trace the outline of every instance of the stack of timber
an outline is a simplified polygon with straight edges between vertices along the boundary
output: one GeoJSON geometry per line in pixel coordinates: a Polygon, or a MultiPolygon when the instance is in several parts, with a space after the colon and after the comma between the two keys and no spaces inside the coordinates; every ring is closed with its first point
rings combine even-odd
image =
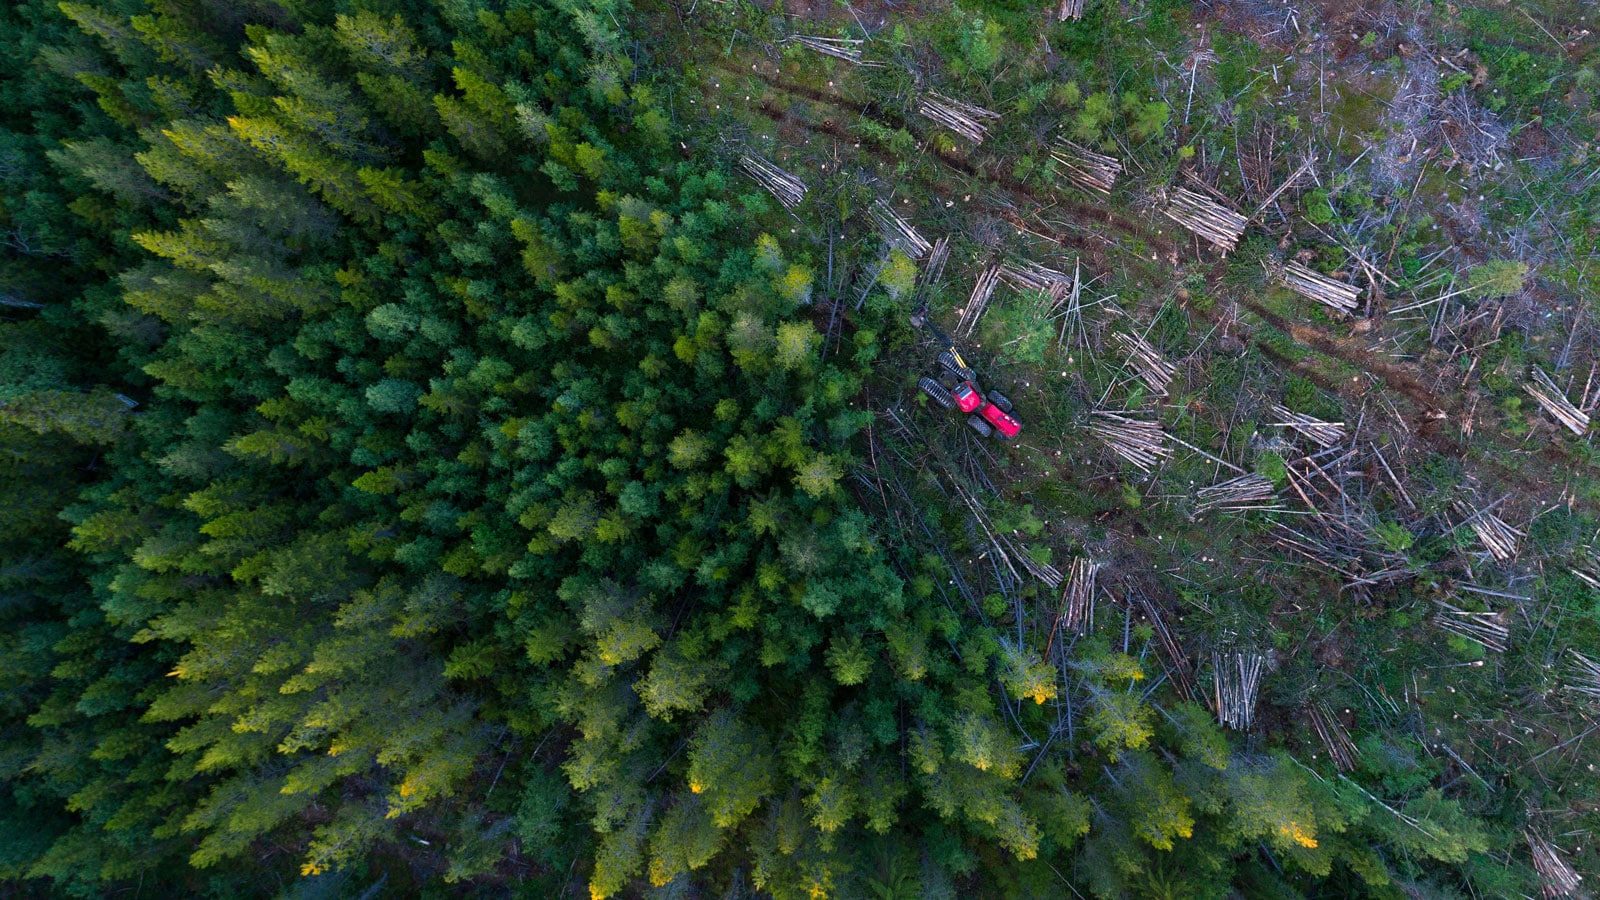
{"type": "Polygon", "coordinates": [[[1061,165],[1063,173],[1072,184],[1087,193],[1101,195],[1109,195],[1119,174],[1124,170],[1118,159],[1088,149],[1068,140],[1061,139],[1053,146],[1050,152],[1053,159],[1061,165]]]}
{"type": "Polygon", "coordinates": [[[1492,611],[1481,612],[1464,610],[1445,600],[1436,598],[1434,602],[1437,609],[1436,623],[1443,629],[1462,638],[1478,643],[1486,649],[1497,652],[1504,652],[1509,638],[1509,629],[1500,614],[1492,611]]]}
{"type": "Polygon", "coordinates": [[[1581,436],[1585,434],[1590,424],[1590,417],[1567,399],[1566,395],[1543,370],[1537,366],[1533,368],[1531,380],[1525,389],[1552,417],[1575,434],[1581,436]]]}
{"type": "Polygon", "coordinates": [[[1307,708],[1307,718],[1312,728],[1324,745],[1339,771],[1346,772],[1353,770],[1358,750],[1338,718],[1321,703],[1312,703],[1307,708]]]}
{"type": "Polygon", "coordinates": [[[807,190],[805,183],[762,157],[747,153],[740,157],[740,165],[755,180],[767,190],[787,208],[792,209],[802,201],[807,190]]]}
{"type": "Polygon", "coordinates": [[[1591,588],[1600,591],[1600,556],[1591,547],[1577,565],[1570,566],[1569,571],[1591,588]]]}
{"type": "Polygon", "coordinates": [[[1080,20],[1084,12],[1085,0],[1062,0],[1057,13],[1058,21],[1080,20]]]}
{"type": "Polygon", "coordinates": [[[1283,267],[1282,278],[1285,285],[1294,292],[1346,315],[1353,315],[1357,309],[1361,289],[1317,272],[1297,261],[1291,261],[1283,267]]]}
{"type": "Polygon", "coordinates": [[[1214,709],[1221,724],[1225,727],[1241,731],[1248,729],[1252,720],[1259,689],[1261,671],[1265,661],[1264,657],[1253,653],[1237,652],[1225,655],[1213,653],[1213,692],[1214,709]]]}
{"type": "Polygon", "coordinates": [[[1172,190],[1171,195],[1163,210],[1164,215],[1220,249],[1225,254],[1234,250],[1245,229],[1247,221],[1244,216],[1202,195],[1180,187],[1172,190]]]}
{"type": "Polygon", "coordinates": [[[913,260],[920,260],[927,256],[932,247],[917,231],[886,202],[880,198],[874,202],[870,208],[870,214],[890,244],[913,260]]]}
{"type": "Polygon", "coordinates": [[[967,138],[975,143],[981,143],[986,135],[987,127],[986,120],[998,120],[1001,114],[933,92],[929,92],[920,99],[917,110],[919,114],[967,138]]]}
{"type": "Polygon", "coordinates": [[[802,35],[793,35],[788,40],[814,51],[841,59],[856,65],[868,67],[881,67],[883,63],[864,61],[862,53],[863,40],[802,35]]]}
{"type": "Polygon", "coordinates": [[[1566,686],[1569,690],[1586,696],[1592,700],[1600,702],[1600,663],[1572,649],[1568,649],[1572,659],[1572,681],[1566,686]]]}
{"type": "MultiPolygon", "coordinates": [[[[1465,523],[1469,526],[1496,561],[1505,562],[1514,558],[1518,551],[1518,543],[1523,534],[1510,526],[1493,513],[1493,509],[1500,504],[1497,503],[1471,514],[1465,523]]],[[[1455,503],[1455,507],[1458,513],[1465,515],[1470,511],[1460,503],[1455,503]]]]}
{"type": "Polygon", "coordinates": [[[1168,674],[1184,699],[1193,700],[1196,696],[1195,676],[1191,659],[1168,626],[1159,607],[1143,593],[1129,592],[1130,605],[1135,606],[1151,626],[1168,664],[1168,674]]]}
{"type": "Polygon", "coordinates": [[[1059,624],[1063,624],[1069,629],[1080,634],[1093,629],[1094,597],[1099,564],[1084,557],[1076,557],[1069,570],[1067,588],[1063,598],[1059,624]]]}
{"type": "Polygon", "coordinates": [[[1095,410],[1090,428],[1108,449],[1143,472],[1148,472],[1162,460],[1172,455],[1172,449],[1166,445],[1164,432],[1158,422],[1132,418],[1129,411],[1109,411],[1095,410]]]}
{"type": "Polygon", "coordinates": [[[941,281],[949,253],[949,236],[943,236],[934,242],[926,263],[918,279],[915,294],[916,305],[921,306],[926,298],[927,292],[941,281]]]}
{"type": "Polygon", "coordinates": [[[1270,479],[1257,473],[1250,473],[1201,489],[1198,493],[1196,516],[1204,515],[1213,511],[1236,512],[1252,510],[1268,510],[1281,508],[1274,486],[1270,479]]]}
{"type": "Polygon", "coordinates": [[[1530,831],[1524,831],[1531,851],[1534,867],[1543,881],[1542,894],[1548,900],[1577,896],[1583,879],[1553,844],[1530,831]]]}
{"type": "Polygon", "coordinates": [[[1028,552],[1019,548],[1007,538],[1001,536],[1009,555],[1026,571],[1035,578],[1043,583],[1051,590],[1058,588],[1063,578],[1062,574],[1052,566],[1047,563],[1037,563],[1028,552]]]}
{"type": "Polygon", "coordinates": [[[1161,353],[1142,336],[1136,336],[1117,331],[1112,337],[1128,355],[1128,365],[1155,396],[1165,397],[1176,371],[1176,366],[1164,358],[1161,353]]]}
{"type": "Polygon", "coordinates": [[[1331,448],[1344,441],[1346,434],[1342,422],[1327,422],[1291,411],[1279,404],[1275,404],[1269,409],[1269,414],[1280,421],[1269,423],[1274,426],[1290,428],[1324,448],[1331,448]]]}
{"type": "Polygon", "coordinates": [[[1074,276],[1050,268],[1029,260],[1002,262],[999,273],[1009,284],[1020,290],[1029,290],[1048,293],[1059,288],[1070,289],[1074,282],[1074,276]]]}
{"type": "Polygon", "coordinates": [[[964,337],[970,337],[982,315],[986,310],[1001,276],[1001,265],[989,265],[979,274],[968,302],[962,309],[956,328],[956,333],[964,337]]]}

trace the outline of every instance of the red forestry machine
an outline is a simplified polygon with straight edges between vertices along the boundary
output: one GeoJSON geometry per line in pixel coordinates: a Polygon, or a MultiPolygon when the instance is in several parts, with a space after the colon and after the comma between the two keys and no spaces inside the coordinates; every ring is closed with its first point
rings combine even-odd
{"type": "Polygon", "coordinates": [[[936,403],[946,409],[957,409],[968,416],[967,425],[983,437],[993,436],[1007,442],[1019,435],[1022,425],[1011,414],[1013,406],[1010,400],[998,391],[983,392],[972,369],[968,367],[951,339],[927,318],[927,308],[924,304],[911,315],[911,325],[916,328],[928,327],[941,347],[937,360],[941,373],[939,378],[923,376],[919,381],[919,388],[936,403]]]}

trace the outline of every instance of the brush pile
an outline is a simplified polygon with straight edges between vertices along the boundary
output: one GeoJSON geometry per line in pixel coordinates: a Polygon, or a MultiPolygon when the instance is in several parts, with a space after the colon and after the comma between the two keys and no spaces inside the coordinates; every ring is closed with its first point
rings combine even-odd
{"type": "Polygon", "coordinates": [[[1087,193],[1102,196],[1109,195],[1119,174],[1124,170],[1119,159],[1092,151],[1068,140],[1061,139],[1050,149],[1051,156],[1062,168],[1062,172],[1072,184],[1087,193]]]}
{"type": "Polygon", "coordinates": [[[1361,289],[1317,272],[1297,261],[1292,261],[1283,267],[1282,280],[1289,289],[1302,296],[1315,301],[1345,315],[1353,315],[1357,309],[1361,289]]]}
{"type": "Polygon", "coordinates": [[[1001,119],[998,113],[930,91],[919,100],[917,113],[959,134],[976,143],[981,143],[987,132],[987,121],[1001,119]]]}
{"type": "Polygon", "coordinates": [[[792,209],[802,201],[807,191],[805,183],[762,157],[747,153],[740,157],[741,167],[756,181],[776,198],[788,209],[792,209]]]}
{"type": "Polygon", "coordinates": [[[1567,399],[1566,395],[1543,370],[1537,366],[1533,368],[1531,380],[1525,389],[1552,417],[1575,434],[1581,436],[1585,434],[1590,424],[1590,417],[1567,399]]]}
{"type": "Polygon", "coordinates": [[[1162,211],[1165,216],[1217,247],[1225,254],[1234,250],[1245,229],[1247,221],[1244,216],[1204,196],[1183,188],[1174,188],[1162,211]]]}
{"type": "Polygon", "coordinates": [[[1089,428],[1108,449],[1143,472],[1148,472],[1164,459],[1172,455],[1172,449],[1166,445],[1164,432],[1158,422],[1130,418],[1131,411],[1107,411],[1097,410],[1092,413],[1094,419],[1089,428]]]}

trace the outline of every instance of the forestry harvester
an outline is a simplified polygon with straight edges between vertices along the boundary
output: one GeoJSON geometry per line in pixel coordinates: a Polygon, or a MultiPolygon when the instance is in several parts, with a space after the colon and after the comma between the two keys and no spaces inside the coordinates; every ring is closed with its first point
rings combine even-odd
{"type": "Polygon", "coordinates": [[[917,328],[926,327],[932,332],[941,348],[937,358],[941,373],[939,378],[923,376],[919,381],[919,388],[941,407],[967,414],[967,425],[983,437],[993,436],[1004,441],[1012,440],[1021,432],[1021,423],[1011,415],[1013,406],[1010,400],[998,391],[983,392],[974,371],[966,364],[952,340],[927,318],[927,309],[924,305],[911,315],[911,324],[917,328]]]}

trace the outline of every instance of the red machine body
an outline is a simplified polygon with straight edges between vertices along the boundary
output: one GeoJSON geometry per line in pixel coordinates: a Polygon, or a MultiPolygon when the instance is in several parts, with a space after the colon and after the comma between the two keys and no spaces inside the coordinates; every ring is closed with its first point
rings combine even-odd
{"type": "Polygon", "coordinates": [[[1021,423],[1015,418],[987,400],[972,381],[963,381],[950,391],[962,413],[976,413],[991,425],[997,434],[1004,439],[1015,438],[1021,431],[1021,423]]]}

